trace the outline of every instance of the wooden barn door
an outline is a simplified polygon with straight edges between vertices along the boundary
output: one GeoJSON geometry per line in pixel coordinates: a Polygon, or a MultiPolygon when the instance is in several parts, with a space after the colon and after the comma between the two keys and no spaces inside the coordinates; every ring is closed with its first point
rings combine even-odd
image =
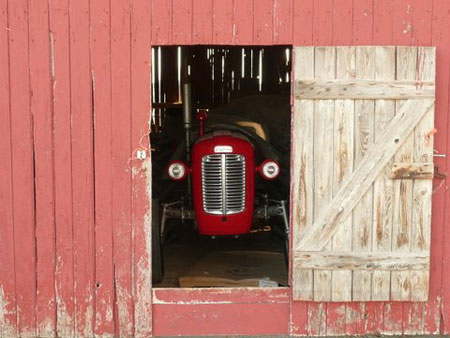
{"type": "Polygon", "coordinates": [[[293,247],[293,290],[295,300],[332,301],[370,301],[407,300],[424,301],[428,298],[433,154],[435,49],[418,47],[294,47],[294,78],[293,159],[294,163],[292,201],[293,247]]]}

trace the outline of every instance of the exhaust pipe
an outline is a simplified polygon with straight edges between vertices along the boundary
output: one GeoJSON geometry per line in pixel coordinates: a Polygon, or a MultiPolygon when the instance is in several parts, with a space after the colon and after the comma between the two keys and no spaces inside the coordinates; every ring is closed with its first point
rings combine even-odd
{"type": "MultiPolygon", "coordinates": [[[[183,95],[182,99],[183,103],[183,118],[185,134],[186,154],[186,162],[190,165],[190,146],[191,136],[192,110],[191,85],[190,82],[183,84],[183,95]]],[[[188,194],[187,198],[189,208],[191,205],[191,178],[188,174],[187,180],[187,184],[188,194]]]]}

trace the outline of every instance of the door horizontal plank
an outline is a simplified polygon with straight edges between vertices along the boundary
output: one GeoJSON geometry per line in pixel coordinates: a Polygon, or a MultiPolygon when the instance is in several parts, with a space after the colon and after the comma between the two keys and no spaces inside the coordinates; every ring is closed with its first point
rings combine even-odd
{"type": "Polygon", "coordinates": [[[406,253],[396,252],[343,252],[308,251],[310,252],[300,252],[295,254],[295,268],[302,269],[327,270],[379,270],[394,271],[417,270],[428,270],[429,264],[429,252],[406,253]]]}
{"type": "Polygon", "coordinates": [[[314,80],[301,80],[295,82],[295,98],[298,99],[387,99],[410,99],[435,98],[435,86],[434,82],[428,81],[423,82],[413,81],[401,81],[361,80],[326,80],[316,79],[314,80]]]}

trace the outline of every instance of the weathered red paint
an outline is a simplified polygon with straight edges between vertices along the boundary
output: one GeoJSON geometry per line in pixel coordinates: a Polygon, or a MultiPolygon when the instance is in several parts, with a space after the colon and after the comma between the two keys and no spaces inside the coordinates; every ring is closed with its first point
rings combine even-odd
{"type": "MultiPolygon", "coordinates": [[[[150,226],[149,202],[150,152],[147,136],[150,107],[150,51],[152,45],[194,44],[389,45],[432,45],[437,47],[437,86],[435,147],[439,153],[448,153],[450,148],[448,134],[450,58],[450,3],[446,0],[302,0],[242,0],[238,1],[196,0],[190,1],[134,0],[124,1],[52,0],[46,1],[0,0],[0,330],[0,336],[72,335],[111,334],[146,336],[156,334],[268,334],[289,333],[297,335],[324,334],[401,333],[450,333],[450,198],[447,180],[435,193],[433,201],[430,300],[425,303],[323,303],[291,302],[288,289],[262,290],[151,290],[149,246],[150,226]],[[136,158],[136,150],[146,150],[146,160],[136,158]]],[[[435,158],[440,172],[446,172],[450,158],[435,158]]]]}

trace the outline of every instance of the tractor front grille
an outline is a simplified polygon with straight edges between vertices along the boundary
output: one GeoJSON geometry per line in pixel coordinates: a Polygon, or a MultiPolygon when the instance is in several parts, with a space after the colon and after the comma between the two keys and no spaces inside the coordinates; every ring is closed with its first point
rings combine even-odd
{"type": "Polygon", "coordinates": [[[242,212],[245,208],[245,191],[246,178],[245,156],[236,154],[213,154],[202,157],[202,184],[203,208],[206,213],[221,215],[228,215],[242,212]]]}

